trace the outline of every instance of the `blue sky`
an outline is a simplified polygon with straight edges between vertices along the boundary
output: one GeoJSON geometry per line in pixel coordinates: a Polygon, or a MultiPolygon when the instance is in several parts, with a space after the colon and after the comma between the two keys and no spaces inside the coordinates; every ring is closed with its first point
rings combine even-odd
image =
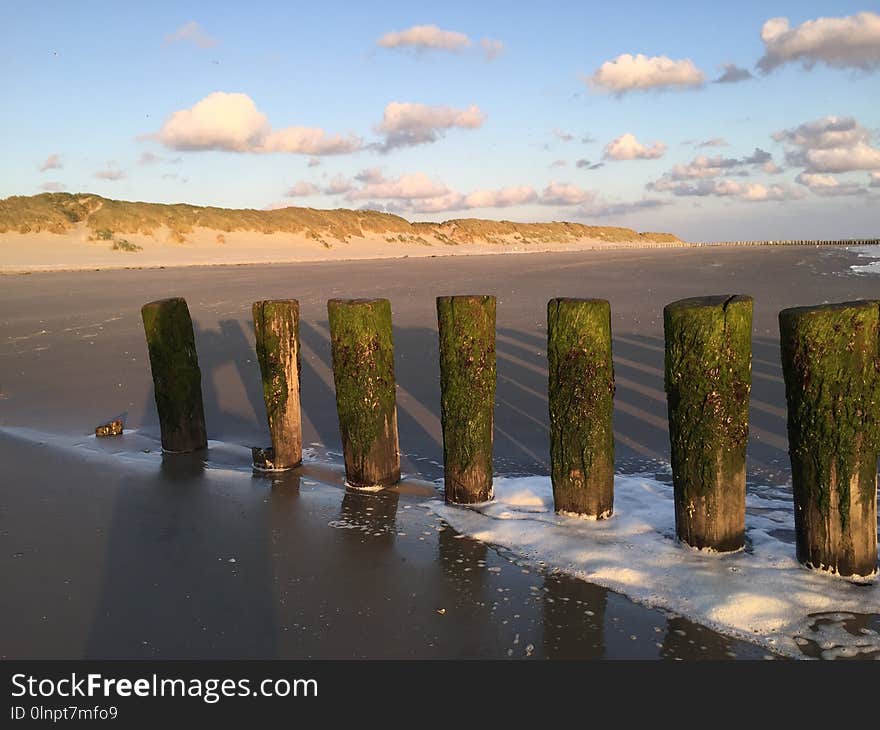
{"type": "Polygon", "coordinates": [[[260,208],[282,205],[381,208],[415,220],[479,217],[524,220],[567,220],[674,232],[694,240],[878,235],[880,214],[880,10],[875,4],[840,2],[713,3],[701,2],[447,2],[422,11],[407,3],[155,3],[85,2],[3,5],[0,14],[3,163],[0,197],[52,190],[87,191],[122,199],[260,208]],[[736,83],[714,83],[726,63],[753,77],[736,83]]]}

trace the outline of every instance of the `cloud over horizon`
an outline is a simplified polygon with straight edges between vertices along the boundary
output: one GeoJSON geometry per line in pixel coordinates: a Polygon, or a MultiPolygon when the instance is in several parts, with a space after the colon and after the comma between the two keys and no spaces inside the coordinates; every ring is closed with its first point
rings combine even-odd
{"type": "Polygon", "coordinates": [[[614,59],[603,63],[587,81],[588,86],[596,90],[604,91],[620,95],[633,91],[672,89],[680,90],[698,88],[702,86],[705,80],[705,76],[690,59],[673,60],[666,56],[648,57],[642,54],[621,54],[614,59]]]}
{"type": "Polygon", "coordinates": [[[618,161],[640,159],[656,159],[662,157],[667,148],[665,143],[656,140],[649,148],[640,143],[632,133],[625,133],[607,144],[604,151],[604,158],[618,161]]]}
{"type": "Polygon", "coordinates": [[[867,11],[844,17],[823,17],[807,21],[792,29],[787,17],[775,17],[766,21],[761,30],[761,38],[765,46],[765,52],[756,65],[762,72],[767,73],[787,63],[800,62],[804,68],[811,69],[819,62],[835,68],[855,68],[863,70],[870,70],[880,66],[880,15],[867,11]]]}
{"type": "Polygon", "coordinates": [[[172,113],[157,133],[148,136],[156,139],[167,148],[184,151],[216,150],[243,153],[266,153],[273,152],[310,155],[315,156],[352,153],[363,147],[362,139],[353,135],[330,134],[319,128],[292,126],[273,131],[265,115],[259,111],[252,99],[245,93],[213,92],[189,108],[172,113]]]}
{"type": "Polygon", "coordinates": [[[772,135],[773,139],[794,147],[786,150],[786,160],[790,166],[804,166],[807,173],[839,173],[861,170],[880,170],[880,150],[870,145],[871,133],[852,117],[829,116],[804,123],[794,128],[778,131],[772,135]]]}
{"type": "Polygon", "coordinates": [[[482,126],[487,117],[475,104],[466,109],[458,109],[446,106],[432,106],[419,103],[391,102],[385,108],[382,121],[375,130],[385,136],[385,141],[377,148],[381,151],[386,152],[398,147],[412,146],[435,142],[445,131],[453,128],[466,129],[476,129],[482,126]]]}

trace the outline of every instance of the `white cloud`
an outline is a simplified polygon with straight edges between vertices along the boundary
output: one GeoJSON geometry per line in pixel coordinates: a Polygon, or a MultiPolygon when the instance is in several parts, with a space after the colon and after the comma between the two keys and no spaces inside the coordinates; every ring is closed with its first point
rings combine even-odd
{"type": "Polygon", "coordinates": [[[730,197],[749,202],[779,201],[802,197],[803,194],[784,185],[767,185],[759,183],[742,183],[738,181],[727,179],[703,179],[696,182],[682,181],[675,181],[669,178],[663,178],[647,185],[648,189],[660,192],[669,192],[677,196],[690,196],[703,197],[707,196],[724,197],[730,197]]]}
{"type": "Polygon", "coordinates": [[[487,60],[493,60],[503,53],[504,49],[504,43],[499,40],[487,38],[481,38],[480,45],[484,53],[487,60]]]}
{"type": "Polygon", "coordinates": [[[809,122],[792,129],[779,131],[773,135],[773,139],[798,147],[796,151],[788,150],[786,156],[789,164],[804,166],[809,173],[838,173],[857,170],[873,170],[880,169],[880,150],[870,145],[870,132],[859,124],[854,118],[829,116],[809,122]]]}
{"type": "Polygon", "coordinates": [[[823,63],[833,67],[846,68],[872,69],[880,66],[880,15],[872,12],[862,12],[851,16],[841,17],[822,17],[805,22],[791,29],[788,18],[778,17],[767,20],[761,29],[761,38],[765,45],[765,54],[758,62],[759,69],[768,72],[786,63],[800,61],[805,68],[811,68],[817,63],[823,63]]]}
{"type": "Polygon", "coordinates": [[[869,187],[880,187],[880,172],[871,172],[869,178],[869,187]]]}
{"type": "Polygon", "coordinates": [[[577,205],[594,199],[596,195],[594,191],[586,190],[576,185],[567,183],[551,182],[544,190],[541,196],[540,203],[546,205],[577,205]]]}
{"type": "Polygon", "coordinates": [[[284,193],[285,197],[304,197],[316,195],[320,192],[319,188],[314,184],[304,181],[299,181],[284,193]]]}
{"type": "Polygon", "coordinates": [[[638,142],[634,135],[626,133],[607,144],[603,155],[607,159],[618,160],[651,159],[661,158],[667,148],[664,142],[656,142],[648,148],[638,142]]]}
{"type": "Polygon", "coordinates": [[[39,168],[40,172],[43,172],[54,169],[63,169],[63,164],[61,155],[57,154],[50,154],[39,168]]]}
{"type": "Polygon", "coordinates": [[[588,218],[621,217],[636,213],[661,207],[671,204],[672,201],[653,198],[645,198],[636,201],[617,203],[600,202],[593,204],[586,204],[580,209],[579,214],[588,218]]]}
{"type": "Polygon", "coordinates": [[[426,174],[419,172],[413,174],[401,176],[395,180],[387,180],[383,179],[373,182],[366,182],[362,187],[351,190],[346,195],[346,199],[351,200],[384,199],[404,199],[408,200],[438,197],[446,194],[450,191],[444,184],[433,181],[426,174]]]}
{"type": "Polygon", "coordinates": [[[663,89],[684,89],[700,87],[704,82],[705,76],[690,59],[673,60],[665,56],[648,57],[644,55],[621,54],[613,60],[603,63],[588,80],[588,84],[594,89],[608,91],[619,95],[636,90],[663,89]]]}
{"type": "Polygon", "coordinates": [[[123,170],[119,169],[115,162],[108,162],[106,168],[99,170],[94,173],[94,177],[100,179],[111,181],[117,181],[126,178],[127,176],[123,170]]]}
{"type": "Polygon", "coordinates": [[[273,132],[265,115],[259,111],[251,98],[242,93],[213,92],[190,108],[173,113],[154,137],[168,148],[180,150],[218,150],[248,153],[282,152],[315,155],[353,153],[362,147],[362,141],[354,136],[331,135],[319,128],[288,127],[273,132]]]}
{"type": "Polygon", "coordinates": [[[385,179],[383,174],[379,168],[374,167],[372,168],[367,168],[362,170],[355,175],[355,180],[364,183],[376,183],[383,182],[385,179]]]}
{"type": "Polygon", "coordinates": [[[471,45],[471,41],[467,35],[459,32],[443,30],[435,25],[421,25],[411,27],[403,31],[387,33],[377,40],[378,45],[387,48],[409,47],[421,50],[430,49],[439,49],[453,51],[461,50],[471,45]]]}
{"type": "Polygon", "coordinates": [[[165,39],[166,43],[185,42],[190,42],[200,48],[209,48],[217,45],[218,41],[213,38],[208,36],[197,22],[191,21],[178,28],[174,33],[167,35],[165,39]]]}
{"type": "Polygon", "coordinates": [[[380,145],[379,149],[386,152],[396,147],[417,145],[434,142],[446,130],[451,128],[472,129],[480,128],[487,117],[475,104],[466,109],[458,109],[446,106],[433,106],[417,103],[391,102],[385,108],[382,122],[375,128],[386,137],[385,142],[380,145]]]}
{"type": "Polygon", "coordinates": [[[472,192],[464,197],[464,208],[499,208],[515,206],[535,201],[537,197],[535,190],[529,186],[512,186],[494,190],[479,190],[472,192]]]}
{"type": "Polygon", "coordinates": [[[324,189],[323,192],[327,195],[338,195],[346,193],[354,189],[353,182],[347,178],[341,175],[336,175],[324,189]]]}
{"type": "Polygon", "coordinates": [[[849,182],[841,183],[838,179],[831,175],[814,173],[807,173],[803,172],[796,177],[796,181],[809,189],[814,193],[821,196],[835,196],[858,195],[867,193],[867,189],[857,183],[849,182]]]}

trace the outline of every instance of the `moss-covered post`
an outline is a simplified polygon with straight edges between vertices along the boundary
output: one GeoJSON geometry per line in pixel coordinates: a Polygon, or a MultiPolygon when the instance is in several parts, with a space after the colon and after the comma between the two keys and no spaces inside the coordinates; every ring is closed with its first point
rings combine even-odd
{"type": "Polygon", "coordinates": [[[877,462],[880,446],[880,353],[878,349],[879,302],[850,302],[782,310],[779,315],[782,360],[788,410],[788,433],[792,475],[798,560],[806,566],[847,576],[869,576],[877,570],[877,462]]]}
{"type": "Polygon", "coordinates": [[[496,300],[493,296],[469,295],[437,297],[441,386],[441,420],[443,436],[445,497],[447,502],[466,504],[483,502],[492,498],[494,405],[496,380],[495,334],[496,300]]]}
{"type": "Polygon", "coordinates": [[[348,484],[353,487],[388,486],[400,480],[400,462],[398,442],[391,308],[388,299],[358,299],[354,300],[332,299],[328,303],[332,356],[337,407],[348,484]]]}
{"type": "Polygon", "coordinates": [[[256,351],[261,371],[264,397],[272,445],[271,462],[274,470],[287,469],[299,465],[302,460],[302,434],[300,400],[300,359],[298,333],[299,317],[299,305],[297,300],[269,300],[254,302],[252,307],[256,342],[256,351]]]}
{"type": "Polygon", "coordinates": [[[753,300],[745,296],[711,296],[685,299],[671,303],[664,308],[665,352],[665,388],[667,395],[677,537],[691,547],[712,549],[721,552],[737,550],[744,546],[746,455],[748,432],[749,397],[751,386],[751,333],[753,300]]]}
{"type": "Polygon", "coordinates": [[[184,298],[170,298],[144,304],[141,311],[148,348],[160,425],[163,450],[177,454],[207,447],[207,443],[201,386],[201,376],[195,345],[192,321],[184,298]]]}
{"type": "Polygon", "coordinates": [[[577,514],[599,519],[609,517],[613,511],[614,443],[612,424],[614,385],[611,332],[611,310],[608,300],[557,298],[548,302],[548,348],[551,473],[556,512],[577,514]]]}

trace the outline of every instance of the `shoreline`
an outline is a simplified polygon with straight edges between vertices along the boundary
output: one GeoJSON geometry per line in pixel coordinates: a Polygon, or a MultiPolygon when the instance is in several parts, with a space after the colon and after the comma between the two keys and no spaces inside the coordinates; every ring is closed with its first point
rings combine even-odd
{"type": "MultiPolygon", "coordinates": [[[[669,249],[716,249],[774,247],[843,248],[850,246],[880,245],[880,239],[849,239],[836,241],[826,240],[787,240],[696,242],[655,242],[639,241],[610,243],[597,240],[564,243],[538,248],[531,248],[501,244],[460,244],[454,249],[430,246],[430,250],[420,247],[406,251],[390,250],[386,252],[371,250],[362,255],[319,255],[303,256],[300,252],[276,258],[245,257],[210,261],[188,260],[179,261],[169,260],[161,261],[153,260],[140,264],[94,260],[82,263],[6,265],[0,261],[0,276],[15,276],[52,273],[103,271],[154,270],[173,268],[243,267],[264,265],[277,266],[308,263],[344,263],[429,258],[481,257],[503,255],[552,254],[669,249]]],[[[0,259],[4,241],[0,235],[0,259]]],[[[176,249],[187,251],[182,245],[176,249]]]]}

